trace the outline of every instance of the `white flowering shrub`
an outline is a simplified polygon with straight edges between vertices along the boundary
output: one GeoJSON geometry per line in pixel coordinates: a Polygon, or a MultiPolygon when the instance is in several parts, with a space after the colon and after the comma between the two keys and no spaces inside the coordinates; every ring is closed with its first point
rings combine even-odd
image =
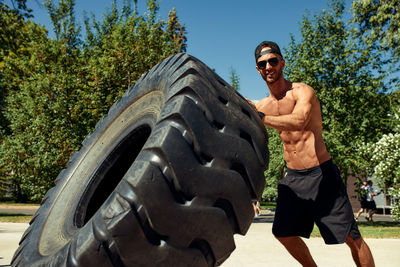
{"type": "Polygon", "coordinates": [[[393,200],[392,215],[393,219],[400,222],[400,134],[396,128],[397,132],[384,135],[382,137],[377,143],[371,144],[363,144],[363,145],[360,151],[364,158],[369,158],[369,173],[375,173],[378,185],[385,190],[385,193],[388,193],[393,200]]]}
{"type": "Polygon", "coordinates": [[[395,202],[392,211],[393,218],[400,221],[400,132],[395,134],[384,135],[375,145],[374,153],[372,157],[373,162],[377,163],[374,169],[376,175],[379,179],[381,183],[384,182],[388,188],[388,192],[395,202]]]}
{"type": "Polygon", "coordinates": [[[384,192],[390,196],[392,200],[392,216],[395,221],[400,221],[400,115],[400,105],[398,105],[393,109],[393,114],[389,115],[389,119],[392,124],[391,126],[395,133],[392,133],[383,135],[378,142],[367,144],[363,143],[359,150],[360,164],[365,172],[369,175],[375,175],[379,186],[384,189],[384,192]]]}
{"type": "Polygon", "coordinates": [[[396,190],[395,188],[391,188],[389,191],[389,193],[393,198],[394,200],[392,208],[392,216],[395,221],[400,221],[400,190],[397,186],[396,190]]]}

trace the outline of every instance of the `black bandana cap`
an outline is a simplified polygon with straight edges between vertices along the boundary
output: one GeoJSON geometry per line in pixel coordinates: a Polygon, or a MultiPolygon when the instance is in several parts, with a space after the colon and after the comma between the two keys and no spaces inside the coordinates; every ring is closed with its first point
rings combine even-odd
{"type": "Polygon", "coordinates": [[[270,53],[272,53],[279,54],[282,58],[282,56],[281,52],[277,49],[269,49],[267,50],[262,51],[257,55],[257,59],[256,60],[263,55],[270,53]]]}

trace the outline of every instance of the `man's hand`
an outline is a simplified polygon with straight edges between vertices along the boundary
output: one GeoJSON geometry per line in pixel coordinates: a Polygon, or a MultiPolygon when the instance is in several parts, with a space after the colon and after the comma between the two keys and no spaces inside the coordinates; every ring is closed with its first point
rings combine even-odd
{"type": "Polygon", "coordinates": [[[250,99],[245,98],[248,102],[259,115],[261,120],[265,117],[265,114],[262,112],[258,111],[256,106],[253,101],[249,100],[250,99]]]}
{"type": "Polygon", "coordinates": [[[254,102],[247,98],[245,98],[255,111],[257,112],[257,109],[255,104],[254,103],[254,102]]]}

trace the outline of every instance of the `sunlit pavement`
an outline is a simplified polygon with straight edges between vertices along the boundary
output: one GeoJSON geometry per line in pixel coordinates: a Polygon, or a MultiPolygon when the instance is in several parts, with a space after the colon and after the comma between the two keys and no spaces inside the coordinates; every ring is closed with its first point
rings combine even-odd
{"type": "MultiPolygon", "coordinates": [[[[273,215],[265,215],[256,218],[245,236],[235,235],[236,248],[229,258],[221,265],[224,267],[240,267],[244,266],[259,267],[259,266],[280,267],[300,266],[277,240],[272,236],[272,225],[273,215]]],[[[336,245],[325,245],[322,238],[309,238],[304,240],[318,266],[329,267],[340,267],[355,266],[348,246],[344,244],[336,245]]],[[[365,239],[370,248],[375,259],[376,266],[389,267],[400,267],[400,239],[365,239]]]]}
{"type": "MultiPolygon", "coordinates": [[[[300,266],[274,237],[271,232],[272,228],[273,214],[264,214],[255,218],[246,236],[235,235],[236,249],[231,255],[222,265],[223,267],[256,266],[300,266]]],[[[356,266],[353,262],[349,248],[345,244],[337,245],[325,245],[321,238],[312,238],[308,239],[304,239],[310,250],[318,266],[337,267],[356,266]]],[[[375,259],[376,266],[389,267],[396,267],[400,266],[400,239],[365,239],[371,250],[375,259]]],[[[19,241],[28,224],[24,223],[0,223],[0,266],[6,266],[10,264],[11,258],[18,246],[19,241]]],[[[390,220],[390,216],[380,217],[377,215],[375,220],[390,220]]]]}
{"type": "Polygon", "coordinates": [[[13,255],[18,246],[19,241],[22,235],[25,230],[29,225],[26,223],[0,223],[0,266],[6,266],[10,264],[13,255]]]}

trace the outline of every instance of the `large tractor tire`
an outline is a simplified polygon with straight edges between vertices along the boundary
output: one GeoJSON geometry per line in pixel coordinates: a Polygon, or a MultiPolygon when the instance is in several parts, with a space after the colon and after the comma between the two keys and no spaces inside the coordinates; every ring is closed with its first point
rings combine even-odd
{"type": "Polygon", "coordinates": [[[134,87],[130,88],[97,125],[95,131],[85,139],[82,149],[72,157],[67,169],[62,171],[56,181],[56,186],[47,193],[38,212],[34,215],[12,260],[12,266],[211,266],[220,265],[235,248],[233,234],[246,234],[254,215],[251,201],[261,197],[265,181],[263,172],[268,162],[267,134],[257,114],[246,101],[218,76],[200,61],[186,54],[179,54],[165,60],[154,67],[139,80],[134,87]]]}

